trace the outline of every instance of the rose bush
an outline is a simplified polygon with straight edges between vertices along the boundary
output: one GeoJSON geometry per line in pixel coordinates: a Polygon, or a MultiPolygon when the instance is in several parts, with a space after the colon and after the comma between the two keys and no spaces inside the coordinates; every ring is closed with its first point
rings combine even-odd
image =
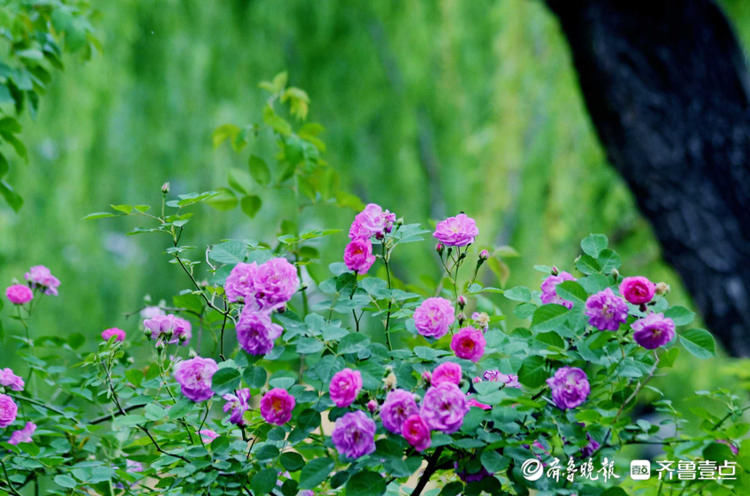
{"type": "Polygon", "coordinates": [[[683,356],[687,361],[714,356],[714,340],[706,330],[690,328],[693,312],[668,302],[665,285],[656,285],[644,277],[622,278],[619,258],[602,235],[588,235],[570,272],[542,266],[538,289],[485,286],[502,250],[475,246],[481,227],[465,212],[438,222],[434,230],[411,224],[377,204],[362,205],[355,197],[320,182],[334,173],[321,157],[320,127],[307,123],[296,129],[281,113],[280,103],[287,103],[294,118],[305,119],[308,97],[298,88],[287,88],[284,75],[262,85],[271,95],[260,125],[220,127],[214,136],[217,145],[226,139],[240,153],[254,134],[270,132],[279,148],[274,169],[252,154],[248,171],[258,187],[288,188],[297,196],[300,212],[317,203],[357,209],[337,261],[324,270],[312,270],[319,257],[316,243],[348,226],[302,231],[300,219],[281,221],[281,233],[273,240],[225,240],[200,249],[183,243],[201,202],[224,208],[238,205],[253,218],[263,202],[235,181],[218,191],[170,196],[169,185],[162,187],[162,205],[156,214],[144,205],[113,205],[114,212],[91,214],[90,219],[126,215],[148,221],[132,232],[160,234],[168,243],[166,254],[185,282],[185,288],[166,302],[141,308],[139,321],[122,330],[104,321],[89,333],[101,337],[95,350],[84,350],[84,335],[60,330],[48,334],[33,328],[32,316],[43,297],[72,298],[48,268],[32,267],[21,290],[13,284],[6,293],[21,335],[8,335],[5,340],[26,363],[25,380],[6,367],[0,374],[0,492],[23,495],[33,486],[47,494],[208,494],[212,495],[379,494],[528,494],[532,488],[546,494],[588,494],[614,496],[633,490],[677,489],[682,494],[746,494],[749,444],[743,440],[750,425],[741,418],[746,408],[730,391],[700,392],[709,401],[721,402],[722,413],[701,412],[702,424],[686,431],[684,416],[649,381],[683,356]],[[614,461],[629,445],[659,444],[665,458],[740,461],[735,480],[652,480],[635,487],[626,472],[616,479],[614,461]],[[407,269],[397,276],[391,268],[400,246],[415,242],[444,269],[435,287],[413,285],[407,269]],[[530,457],[552,467],[556,458],[606,470],[599,480],[528,480],[521,467],[530,457]],[[631,414],[645,390],[657,415],[650,421],[631,414]],[[512,328],[497,303],[501,297],[515,303],[514,318],[527,324],[512,328]]]}

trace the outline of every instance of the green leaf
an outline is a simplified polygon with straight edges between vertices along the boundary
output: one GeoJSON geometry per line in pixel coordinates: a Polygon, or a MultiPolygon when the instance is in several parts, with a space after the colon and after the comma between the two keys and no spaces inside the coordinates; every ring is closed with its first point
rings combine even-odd
{"type": "Polygon", "coordinates": [[[482,464],[487,471],[491,473],[495,473],[503,469],[508,466],[509,460],[505,458],[496,451],[494,450],[487,450],[482,453],[480,459],[482,464]]]}
{"type": "Polygon", "coordinates": [[[83,220],[92,220],[104,218],[110,218],[117,217],[120,215],[109,212],[96,212],[89,214],[84,217],[83,220]]]}
{"type": "Polygon", "coordinates": [[[307,463],[302,470],[300,475],[299,484],[299,489],[312,489],[316,487],[325,480],[326,480],[336,464],[332,458],[316,458],[307,463]]]}
{"type": "Polygon", "coordinates": [[[346,496],[375,496],[382,495],[386,489],[385,479],[375,472],[364,470],[353,475],[347,482],[345,492],[346,496]]]}
{"type": "Polygon", "coordinates": [[[356,353],[368,347],[370,340],[362,334],[356,333],[351,333],[345,337],[339,342],[338,353],[343,354],[356,353]]]}
{"type": "Polygon", "coordinates": [[[464,488],[462,482],[454,481],[443,487],[438,496],[456,496],[462,492],[464,488]]]}
{"type": "Polygon", "coordinates": [[[67,475],[58,475],[54,477],[54,482],[58,485],[65,488],[74,488],[78,485],[76,481],[71,477],[67,475]]]}
{"type": "Polygon", "coordinates": [[[575,261],[576,267],[579,271],[586,275],[590,275],[600,271],[601,268],[597,260],[586,254],[583,254],[575,261]]]}
{"type": "Polygon", "coordinates": [[[588,297],[586,290],[577,281],[564,281],[555,286],[555,290],[558,296],[568,301],[572,301],[585,302],[588,297]]]}
{"type": "Polygon", "coordinates": [[[288,451],[281,454],[280,461],[283,467],[290,472],[294,472],[301,469],[305,464],[305,462],[302,456],[295,452],[288,451]]]}
{"type": "Polygon", "coordinates": [[[580,244],[584,253],[594,258],[598,258],[601,251],[607,248],[608,244],[607,236],[600,234],[591,234],[583,239],[580,244]]]}
{"type": "Polygon", "coordinates": [[[314,338],[302,337],[297,340],[296,346],[296,350],[298,354],[310,354],[317,353],[323,350],[324,344],[320,341],[314,338]]]}
{"type": "Polygon", "coordinates": [[[240,202],[240,206],[243,212],[250,218],[254,218],[260,209],[262,205],[262,201],[260,197],[256,195],[247,195],[242,198],[240,202]]]}
{"type": "Polygon", "coordinates": [[[518,374],[519,380],[523,385],[533,388],[539,387],[544,384],[547,378],[547,373],[545,369],[545,359],[540,356],[533,355],[525,359],[522,364],[518,374]]]}
{"type": "Polygon", "coordinates": [[[715,356],[715,341],[711,333],[703,329],[697,328],[693,328],[687,330],[679,331],[680,340],[684,347],[693,355],[701,359],[709,358],[715,356]]]}
{"type": "Polygon", "coordinates": [[[252,366],[245,369],[243,373],[243,377],[248,386],[255,389],[261,389],[265,385],[267,378],[267,373],[265,369],[261,367],[256,366],[252,366]]]}
{"type": "Polygon", "coordinates": [[[226,368],[221,368],[213,375],[212,382],[212,389],[216,394],[221,395],[232,392],[239,386],[240,380],[240,373],[235,367],[224,367],[226,368]]]}
{"type": "Polygon", "coordinates": [[[192,408],[195,404],[193,401],[185,397],[181,397],[175,404],[175,405],[170,408],[168,412],[170,419],[175,419],[180,418],[186,415],[192,408]]]}
{"type": "Polygon", "coordinates": [[[120,428],[131,427],[141,424],[146,423],[146,418],[141,415],[127,415],[121,416],[115,418],[113,422],[113,428],[116,430],[120,428]]]}
{"type": "Polygon", "coordinates": [[[566,320],[568,309],[562,305],[552,303],[540,306],[533,314],[531,328],[534,331],[544,331],[553,330],[561,325],[566,320]]]}
{"type": "Polygon", "coordinates": [[[266,163],[262,158],[255,155],[250,155],[248,165],[250,173],[253,178],[258,184],[263,186],[269,184],[271,180],[271,174],[269,168],[266,163]]]}
{"type": "Polygon", "coordinates": [[[259,495],[270,493],[275,486],[277,478],[277,470],[273,468],[267,468],[260,471],[253,476],[250,482],[250,486],[254,494],[259,495]]]}
{"type": "Polygon", "coordinates": [[[674,321],[675,325],[687,325],[691,323],[694,319],[695,313],[684,307],[680,306],[673,306],[664,312],[664,316],[670,318],[674,321]]]}
{"type": "Polygon", "coordinates": [[[521,286],[516,286],[518,287],[511,288],[507,290],[503,293],[505,297],[511,300],[521,302],[526,302],[530,301],[531,297],[531,293],[529,289],[521,286]]]}
{"type": "Polygon", "coordinates": [[[214,148],[216,148],[221,145],[224,141],[229,139],[232,143],[242,130],[239,127],[233,124],[225,124],[220,126],[215,129],[212,135],[212,139],[214,148]]]}
{"type": "Polygon", "coordinates": [[[149,403],[145,408],[144,413],[146,418],[150,421],[155,421],[160,420],[166,416],[170,411],[161,405],[157,403],[149,403]]]}
{"type": "Polygon", "coordinates": [[[240,241],[235,240],[231,240],[220,244],[214,245],[209,252],[209,258],[216,262],[224,264],[235,265],[244,261],[247,253],[247,244],[240,241]]]}
{"type": "Polygon", "coordinates": [[[0,195],[2,195],[11,208],[15,211],[18,212],[23,204],[23,200],[21,196],[17,194],[13,188],[4,180],[0,180],[0,195]]]}
{"type": "Polygon", "coordinates": [[[227,188],[219,188],[215,196],[208,200],[207,199],[207,204],[219,211],[226,211],[234,209],[238,203],[237,197],[233,191],[227,188]]]}

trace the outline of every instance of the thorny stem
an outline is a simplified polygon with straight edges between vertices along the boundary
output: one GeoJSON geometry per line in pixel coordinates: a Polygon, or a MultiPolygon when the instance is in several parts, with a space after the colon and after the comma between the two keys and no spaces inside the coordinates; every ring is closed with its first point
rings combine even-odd
{"type": "Polygon", "coordinates": [[[386,343],[390,352],[392,349],[392,345],[390,337],[390,331],[389,327],[392,308],[392,303],[393,299],[390,291],[392,288],[392,284],[389,263],[389,257],[386,248],[385,240],[382,244],[383,256],[384,263],[386,271],[387,281],[389,292],[389,298],[386,317],[385,329],[385,333],[386,343]]]}
{"type": "Polygon", "coordinates": [[[7,482],[8,487],[13,495],[21,496],[21,495],[16,489],[9,477],[4,461],[0,459],[0,465],[2,465],[3,472],[6,480],[7,482]]]}
{"type": "Polygon", "coordinates": [[[443,450],[443,446],[437,448],[433,454],[428,460],[428,464],[414,489],[411,494],[411,496],[419,496],[424,489],[429,480],[436,470],[437,468],[437,462],[439,457],[443,450]]]}

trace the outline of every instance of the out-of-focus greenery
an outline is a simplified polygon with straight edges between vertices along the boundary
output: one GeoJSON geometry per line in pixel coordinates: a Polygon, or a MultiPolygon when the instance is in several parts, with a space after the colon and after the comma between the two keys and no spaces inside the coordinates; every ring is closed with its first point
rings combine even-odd
{"type": "MultiPolygon", "coordinates": [[[[225,122],[244,123],[259,115],[265,98],[256,83],[287,69],[291,84],[306,89],[311,99],[310,117],[326,126],[327,161],[342,174],[343,188],[350,188],[364,200],[377,202],[415,223],[464,211],[478,219],[483,245],[512,245],[523,257],[509,260],[510,284],[538,285],[542,276],[529,268],[535,263],[568,263],[577,255],[578,240],[590,232],[606,232],[629,271],[672,282],[674,303],[690,304],[675,275],[659,258],[659,249],[646,222],[638,215],[629,191],[605,159],[583,105],[566,46],[554,18],[539,1],[493,0],[428,2],[262,1],[237,0],[222,2],[133,0],[97,3],[96,33],[103,50],[88,62],[72,61],[51,85],[34,121],[24,116],[22,138],[29,146],[29,165],[13,168],[9,178],[27,202],[18,214],[0,205],[0,281],[7,285],[33,264],[46,264],[62,281],[60,298],[46,300],[53,310],[41,312],[34,326],[47,333],[81,332],[95,340],[103,327],[117,326],[135,332],[136,319],[125,320],[123,313],[140,308],[145,293],[157,300],[187,286],[177,269],[146,253],[158,253],[157,240],[126,236],[128,220],[82,222],[82,216],[114,203],[137,203],[153,198],[163,182],[170,180],[174,194],[225,186],[228,168],[246,165],[227,146],[213,150],[212,130],[225,122]]],[[[200,240],[228,237],[261,237],[276,230],[261,218],[250,220],[240,212],[201,224],[200,240]]],[[[398,277],[413,280],[412,274],[437,275],[436,261],[415,256],[394,261],[398,277]]],[[[724,2],[746,45],[750,38],[750,10],[738,0],[724,2]]],[[[317,210],[317,227],[347,227],[353,213],[330,208],[317,210]]],[[[342,256],[344,232],[323,253],[331,262],[342,256]]],[[[265,198],[263,203],[285,208],[284,198],[265,198]]],[[[208,208],[197,215],[212,216],[208,208]]]]}

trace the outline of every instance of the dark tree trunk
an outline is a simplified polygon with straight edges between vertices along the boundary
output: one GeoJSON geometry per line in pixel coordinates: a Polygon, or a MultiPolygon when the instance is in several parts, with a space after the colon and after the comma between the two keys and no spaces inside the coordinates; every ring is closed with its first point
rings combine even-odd
{"type": "Polygon", "coordinates": [[[727,20],[712,0],[691,0],[680,2],[661,0],[547,0],[548,7],[555,13],[568,40],[587,108],[609,159],[626,180],[643,214],[649,219],[660,242],[663,256],[679,273],[710,330],[718,336],[728,350],[735,355],[750,355],[750,182],[750,102],[747,69],[741,49],[727,20]]]}

